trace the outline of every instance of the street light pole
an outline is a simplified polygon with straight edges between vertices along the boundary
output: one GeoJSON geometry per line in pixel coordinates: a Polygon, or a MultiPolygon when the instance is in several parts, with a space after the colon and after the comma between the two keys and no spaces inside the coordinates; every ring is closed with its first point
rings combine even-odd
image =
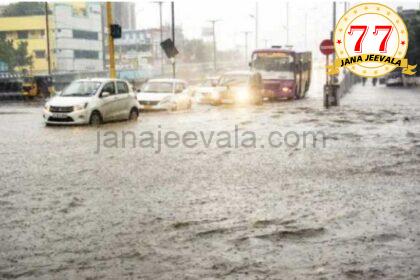
{"type": "Polygon", "coordinates": [[[249,16],[255,20],[255,47],[257,50],[258,46],[258,34],[259,36],[258,27],[259,20],[258,17],[258,2],[256,2],[255,10],[255,14],[250,14],[249,16]]]}
{"type": "MultiPolygon", "coordinates": [[[[155,1],[159,6],[159,14],[160,32],[160,44],[163,40],[163,32],[162,15],[162,7],[163,1],[155,1]]],[[[161,68],[161,75],[165,74],[164,73],[164,59],[162,50],[161,48],[159,54],[160,52],[161,68]]]]}
{"type": "Polygon", "coordinates": [[[258,8],[258,2],[256,2],[255,5],[256,5],[255,8],[255,47],[257,50],[258,46],[258,25],[259,21],[258,8]]]}
{"type": "Polygon", "coordinates": [[[215,27],[215,23],[219,21],[220,20],[209,20],[209,21],[212,25],[213,44],[213,61],[214,71],[218,70],[217,69],[217,51],[216,42],[215,27]]]}
{"type": "MultiPolygon", "coordinates": [[[[174,46],[175,44],[175,16],[174,5],[174,1],[172,1],[171,4],[171,9],[172,33],[172,39],[174,46]]],[[[175,58],[174,56],[172,59],[172,66],[173,78],[177,77],[176,76],[175,58]]]]}
{"type": "Polygon", "coordinates": [[[286,45],[289,45],[289,2],[286,2],[286,45]]]}
{"type": "Polygon", "coordinates": [[[245,42],[244,48],[245,46],[245,51],[244,55],[245,59],[245,64],[247,63],[248,59],[247,60],[248,54],[248,34],[251,32],[247,31],[245,31],[243,32],[244,36],[245,42]]]}
{"type": "Polygon", "coordinates": [[[110,66],[109,70],[110,78],[115,78],[116,76],[115,64],[114,47],[114,40],[111,34],[112,16],[112,9],[111,2],[107,2],[106,5],[107,18],[108,36],[108,46],[109,56],[110,66]]]}
{"type": "Polygon", "coordinates": [[[49,16],[48,18],[49,11],[48,6],[48,2],[45,2],[45,16],[46,32],[45,30],[46,38],[46,53],[47,59],[48,75],[51,75],[51,62],[50,49],[50,45],[49,26],[49,16]]]}

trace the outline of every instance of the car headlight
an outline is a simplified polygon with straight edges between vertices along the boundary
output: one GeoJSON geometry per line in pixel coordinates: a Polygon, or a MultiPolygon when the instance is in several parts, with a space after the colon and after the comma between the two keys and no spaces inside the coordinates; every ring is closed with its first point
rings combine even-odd
{"type": "Polygon", "coordinates": [[[88,105],[87,101],[86,103],[74,106],[74,111],[77,111],[84,110],[88,105]]]}
{"type": "Polygon", "coordinates": [[[50,111],[50,105],[44,105],[44,109],[47,111],[50,111]]]}
{"type": "Polygon", "coordinates": [[[238,89],[235,93],[235,97],[240,101],[245,101],[249,100],[250,95],[248,90],[245,88],[240,88],[242,89],[238,89]]]}

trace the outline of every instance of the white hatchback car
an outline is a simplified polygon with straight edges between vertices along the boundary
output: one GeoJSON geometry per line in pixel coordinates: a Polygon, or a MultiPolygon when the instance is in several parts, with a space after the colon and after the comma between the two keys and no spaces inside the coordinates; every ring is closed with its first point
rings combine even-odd
{"type": "Polygon", "coordinates": [[[135,95],[131,86],[127,81],[116,79],[96,78],[94,79],[85,79],[75,80],[60,93],[48,101],[44,107],[43,117],[46,124],[92,124],[97,125],[103,122],[115,120],[124,120],[122,119],[137,120],[139,113],[139,107],[135,95]]]}
{"type": "Polygon", "coordinates": [[[190,109],[192,105],[192,99],[188,87],[187,82],[183,80],[177,79],[151,79],[143,85],[141,89],[137,94],[137,99],[140,105],[140,109],[149,110],[167,110],[190,109]]]}

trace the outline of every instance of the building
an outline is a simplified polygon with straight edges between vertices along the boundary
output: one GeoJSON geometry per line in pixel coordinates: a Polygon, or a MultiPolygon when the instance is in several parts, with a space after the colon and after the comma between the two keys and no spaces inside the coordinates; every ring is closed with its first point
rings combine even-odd
{"type": "Polygon", "coordinates": [[[115,46],[115,55],[119,68],[124,69],[139,69],[143,65],[152,63],[153,55],[152,51],[153,49],[151,34],[146,30],[122,30],[122,38],[114,40],[115,46]]]}
{"type": "Polygon", "coordinates": [[[136,29],[135,3],[133,2],[112,2],[112,10],[114,22],[118,24],[124,29],[128,30],[132,30],[136,29]]]}
{"type": "Polygon", "coordinates": [[[54,65],[54,69],[58,72],[87,71],[98,71],[103,70],[103,62],[102,58],[103,54],[101,12],[101,7],[99,3],[87,2],[77,4],[69,2],[57,2],[52,5],[52,24],[54,28],[55,45],[53,50],[55,58],[58,63],[54,65]]]}
{"type": "MultiPolygon", "coordinates": [[[[102,57],[103,53],[102,38],[101,11],[99,4],[90,2],[82,3],[60,3],[58,2],[49,4],[49,8],[51,12],[48,18],[50,46],[51,72],[56,73],[88,71],[98,71],[103,70],[103,62],[102,57]]],[[[12,40],[15,47],[21,42],[26,42],[28,45],[28,53],[33,57],[33,64],[27,70],[34,74],[44,74],[48,72],[46,24],[46,19],[45,15],[40,15],[36,16],[6,17],[0,17],[0,36],[8,40],[12,40]]]]}

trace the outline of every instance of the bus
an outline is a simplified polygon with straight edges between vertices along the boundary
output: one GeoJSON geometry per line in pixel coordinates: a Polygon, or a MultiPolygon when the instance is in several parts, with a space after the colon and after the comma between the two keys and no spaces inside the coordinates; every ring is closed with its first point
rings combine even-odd
{"type": "Polygon", "coordinates": [[[288,99],[299,99],[304,98],[309,88],[311,80],[312,60],[311,52],[295,52],[297,51],[283,49],[279,47],[273,47],[266,49],[258,49],[253,51],[250,66],[252,70],[260,73],[262,77],[264,87],[263,96],[271,100],[288,99]]]}

